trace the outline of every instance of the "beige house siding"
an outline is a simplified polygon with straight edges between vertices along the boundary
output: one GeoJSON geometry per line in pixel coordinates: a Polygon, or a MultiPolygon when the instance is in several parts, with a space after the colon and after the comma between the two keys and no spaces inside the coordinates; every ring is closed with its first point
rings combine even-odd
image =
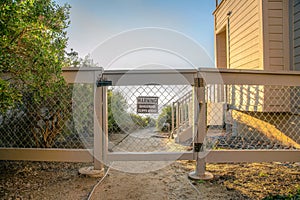
{"type": "MultiPolygon", "coordinates": [[[[219,44],[225,44],[221,41],[220,33],[226,29],[227,68],[236,69],[242,69],[265,70],[271,71],[286,70],[290,70],[290,47],[289,40],[290,36],[289,29],[289,1],[295,1],[299,2],[299,0],[249,0],[245,1],[237,0],[223,0],[214,13],[215,18],[216,62],[218,68],[224,68],[224,58],[219,55],[224,55],[224,47],[219,44]],[[231,10],[231,16],[227,15],[231,10]]],[[[237,109],[248,111],[275,112],[289,112],[291,105],[289,101],[290,97],[290,92],[289,88],[283,88],[263,86],[230,86],[230,103],[237,109]]],[[[299,49],[295,49],[295,56],[294,61],[299,63],[300,68],[300,37],[294,40],[298,45],[299,49]]],[[[294,27],[299,33],[294,35],[300,35],[300,12],[294,14],[298,28],[294,27]]],[[[300,8],[300,4],[295,3],[294,6],[300,8]]]]}
{"type": "MultiPolygon", "coordinates": [[[[292,58],[291,63],[294,63],[291,67],[292,70],[295,70],[300,71],[300,1],[298,0],[290,0],[290,4],[292,5],[290,10],[291,16],[291,22],[290,20],[292,32],[291,33],[292,49],[291,47],[292,58]]],[[[296,114],[300,114],[300,91],[299,87],[296,87],[291,90],[291,96],[292,102],[291,100],[292,108],[292,112],[296,114]]]]}
{"type": "MultiPolygon", "coordinates": [[[[264,57],[265,64],[264,65],[264,69],[269,71],[273,71],[290,70],[290,64],[289,31],[289,0],[263,0],[263,7],[264,29],[264,37],[263,44],[265,48],[264,57]]],[[[264,107],[263,111],[268,112],[290,112],[290,91],[288,88],[278,87],[267,87],[267,85],[264,89],[264,107]]]]}
{"type": "Polygon", "coordinates": [[[289,12],[288,4],[288,0],[264,0],[263,3],[264,10],[263,14],[264,22],[264,43],[265,49],[265,54],[264,58],[265,60],[265,64],[264,69],[273,71],[284,70],[288,70],[289,68],[289,21],[288,10],[289,12]]]}
{"type": "Polygon", "coordinates": [[[300,71],[300,1],[298,0],[291,0],[292,6],[292,10],[291,8],[292,14],[292,18],[291,22],[292,24],[292,28],[293,32],[292,33],[293,51],[293,66],[291,69],[300,71]]]}
{"type": "Polygon", "coordinates": [[[227,33],[226,37],[227,41],[227,55],[229,59],[227,59],[227,68],[236,69],[252,69],[256,70],[263,69],[262,64],[262,51],[260,46],[260,42],[262,37],[262,31],[260,11],[261,7],[261,0],[249,0],[245,1],[229,0],[223,0],[222,2],[216,10],[214,14],[215,15],[216,55],[216,60],[217,66],[223,68],[225,65],[218,65],[218,63],[225,63],[219,61],[220,57],[217,55],[224,54],[224,49],[218,48],[219,40],[221,39],[216,36],[225,29],[227,33]],[[227,15],[230,10],[232,12],[230,16],[227,15]]]}

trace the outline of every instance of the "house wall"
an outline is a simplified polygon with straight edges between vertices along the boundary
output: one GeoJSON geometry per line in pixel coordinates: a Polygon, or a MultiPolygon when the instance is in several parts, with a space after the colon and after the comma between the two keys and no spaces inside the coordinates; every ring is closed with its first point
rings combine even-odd
{"type": "Polygon", "coordinates": [[[263,20],[264,28],[263,26],[264,36],[263,40],[264,52],[264,69],[269,71],[288,70],[290,69],[290,57],[289,50],[290,52],[289,43],[289,0],[263,0],[263,20]]]}
{"type": "Polygon", "coordinates": [[[291,8],[290,10],[291,16],[290,22],[291,24],[290,28],[292,29],[291,37],[292,45],[292,61],[293,65],[291,67],[292,70],[300,70],[300,1],[298,0],[290,0],[291,8]]]}
{"type": "Polygon", "coordinates": [[[222,30],[226,29],[227,35],[227,51],[228,51],[227,55],[229,59],[227,59],[227,68],[236,69],[244,69],[263,70],[262,54],[263,55],[261,40],[262,42],[262,34],[261,3],[262,0],[249,0],[245,1],[235,0],[223,0],[214,13],[215,17],[216,55],[217,64],[222,62],[218,62],[219,56],[224,51],[222,48],[218,48],[218,40],[217,36],[222,30]],[[230,11],[232,12],[230,16],[226,15],[230,11]]]}
{"type": "MultiPolygon", "coordinates": [[[[264,35],[263,39],[264,57],[264,69],[270,71],[290,70],[290,63],[289,22],[289,0],[263,0],[263,27],[264,35]]],[[[289,100],[290,98],[290,91],[288,88],[280,87],[271,87],[265,86],[264,91],[264,112],[289,112],[291,104],[289,100]]]]}
{"type": "MultiPolygon", "coordinates": [[[[291,59],[290,63],[292,63],[291,67],[289,68],[292,70],[300,71],[300,1],[298,0],[290,0],[290,28],[292,31],[290,34],[290,41],[292,41],[291,48],[291,59]]],[[[291,106],[292,112],[296,114],[300,114],[300,88],[298,87],[293,87],[291,90],[291,106]]]]}
{"type": "MultiPolygon", "coordinates": [[[[235,69],[267,70],[269,71],[290,70],[290,47],[289,40],[290,36],[289,29],[289,1],[295,1],[299,2],[299,0],[249,0],[245,1],[235,0],[223,0],[214,13],[215,17],[216,52],[217,66],[219,67],[224,65],[217,65],[222,62],[218,61],[224,50],[219,46],[218,35],[222,30],[226,29],[227,36],[227,57],[227,68],[235,69]],[[230,16],[226,15],[230,11],[232,12],[230,16]]],[[[245,111],[280,112],[289,112],[291,106],[289,101],[290,91],[284,88],[263,87],[257,86],[232,86],[230,92],[231,100],[231,104],[237,109],[245,111]]],[[[297,48],[297,57],[300,67],[300,38],[295,38],[295,41],[299,42],[299,51],[297,48]]],[[[300,33],[300,20],[298,20],[299,29],[294,28],[300,33]]],[[[300,12],[295,15],[300,18],[300,12]]],[[[294,2],[295,7],[300,6],[294,2]]]]}

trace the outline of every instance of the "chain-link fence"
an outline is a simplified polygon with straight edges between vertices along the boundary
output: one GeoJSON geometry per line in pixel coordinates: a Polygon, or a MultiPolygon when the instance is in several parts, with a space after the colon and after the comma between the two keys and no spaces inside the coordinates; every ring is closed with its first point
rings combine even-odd
{"type": "Polygon", "coordinates": [[[24,94],[23,103],[15,106],[16,107],[0,115],[0,147],[11,148],[53,148],[80,149],[93,148],[93,105],[94,91],[92,84],[70,84],[61,88],[59,93],[51,95],[45,98],[40,102],[34,102],[29,95],[24,94]]]}
{"type": "Polygon", "coordinates": [[[252,85],[208,85],[206,90],[208,123],[207,143],[208,148],[215,149],[300,149],[300,114],[299,109],[300,95],[300,91],[299,87],[272,86],[252,85]]]}
{"type": "MultiPolygon", "coordinates": [[[[210,150],[235,149],[245,150],[258,149],[269,150],[286,149],[291,150],[300,148],[300,88],[295,86],[247,85],[222,85],[212,84],[206,86],[207,118],[207,136],[205,142],[206,148],[210,150]]],[[[197,117],[194,111],[195,100],[192,85],[140,85],[133,86],[114,86],[108,87],[107,96],[108,151],[113,152],[184,152],[192,150],[193,142],[193,123],[197,117]]],[[[95,83],[75,83],[61,88],[60,92],[47,97],[39,103],[32,102],[30,95],[24,95],[24,103],[17,106],[0,115],[0,148],[40,148],[87,149],[92,149],[94,144],[94,113],[95,83]]],[[[98,148],[102,148],[100,142],[98,148]]]]}
{"type": "MultiPolygon", "coordinates": [[[[174,116],[172,117],[173,103],[183,98],[187,93],[191,93],[192,87],[188,85],[141,85],[139,86],[118,86],[110,87],[108,91],[108,119],[109,141],[109,151],[120,152],[118,151],[131,152],[159,152],[186,151],[190,149],[190,144],[185,146],[175,142],[172,133],[172,127],[176,127],[174,116]]],[[[188,111],[187,106],[181,114],[181,122],[187,121],[188,111]]]]}

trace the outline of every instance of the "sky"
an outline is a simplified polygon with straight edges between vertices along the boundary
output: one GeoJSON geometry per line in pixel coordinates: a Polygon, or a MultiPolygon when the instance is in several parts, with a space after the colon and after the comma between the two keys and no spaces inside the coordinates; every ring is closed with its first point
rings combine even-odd
{"type": "MultiPolygon", "coordinates": [[[[68,46],[68,50],[73,49],[78,52],[81,58],[96,51],[101,55],[102,59],[96,60],[107,65],[112,62],[111,60],[114,56],[124,54],[125,49],[136,48],[143,46],[154,46],[149,42],[149,33],[157,39],[152,43],[159,44],[156,50],[148,49],[142,53],[149,55],[146,59],[150,59],[149,54],[157,58],[157,49],[168,49],[176,55],[181,55],[185,52],[189,52],[182,56],[188,60],[193,59],[206,53],[209,58],[214,62],[214,19],[212,14],[215,8],[215,0],[84,0],[55,0],[60,4],[67,3],[71,5],[71,24],[67,31],[69,39],[68,46]],[[122,45],[123,51],[119,50],[117,54],[104,56],[102,54],[108,51],[112,51],[116,49],[120,49],[122,45]],[[196,51],[192,43],[196,44],[204,50],[196,51]],[[189,58],[190,53],[190,49],[194,49],[194,54],[193,58],[189,58]],[[130,41],[131,45],[119,42],[125,40],[130,41]],[[119,41],[118,46],[112,41],[112,37],[114,41],[119,41]],[[166,44],[160,46],[158,41],[166,44]],[[105,49],[103,44],[111,47],[105,49]],[[148,31],[140,31],[145,28],[148,31]],[[101,45],[101,50],[98,49],[101,45]],[[182,48],[180,53],[180,46],[182,48]]],[[[203,61],[195,61],[196,65],[209,65],[205,58],[202,58],[203,61]]],[[[136,57],[143,57],[141,52],[135,52],[136,57]]],[[[166,59],[171,59],[172,56],[168,55],[166,59]]],[[[142,63],[137,61],[135,64],[142,63]]],[[[127,61],[129,59],[122,59],[127,61]]]]}

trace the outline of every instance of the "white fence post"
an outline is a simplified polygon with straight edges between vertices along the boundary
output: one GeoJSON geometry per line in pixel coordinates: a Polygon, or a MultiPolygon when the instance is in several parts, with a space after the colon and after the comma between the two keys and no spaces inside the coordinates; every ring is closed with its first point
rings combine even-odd
{"type": "Polygon", "coordinates": [[[100,170],[104,167],[101,161],[103,158],[103,150],[102,152],[103,146],[103,127],[104,129],[103,122],[103,114],[102,116],[103,110],[103,88],[101,87],[97,87],[96,84],[99,74],[95,72],[94,78],[95,82],[94,89],[94,149],[93,153],[94,167],[95,170],[100,170]]]}
{"type": "Polygon", "coordinates": [[[101,143],[102,151],[103,157],[102,155],[102,160],[105,164],[107,162],[108,144],[108,105],[107,92],[107,88],[109,87],[106,86],[102,87],[102,99],[103,103],[102,112],[102,139],[101,143]]]}
{"type": "MultiPolygon", "coordinates": [[[[195,138],[194,139],[194,151],[196,155],[196,168],[194,172],[189,173],[189,178],[197,180],[208,180],[213,178],[212,174],[208,172],[206,172],[206,166],[205,157],[203,157],[203,148],[204,142],[207,132],[207,113],[205,95],[205,83],[203,78],[196,78],[195,80],[194,93],[194,101],[196,101],[195,106],[195,122],[194,126],[196,126],[194,129],[195,138]],[[199,111],[198,109],[199,106],[199,111]]],[[[205,156],[205,151],[204,154],[205,156]]]]}

